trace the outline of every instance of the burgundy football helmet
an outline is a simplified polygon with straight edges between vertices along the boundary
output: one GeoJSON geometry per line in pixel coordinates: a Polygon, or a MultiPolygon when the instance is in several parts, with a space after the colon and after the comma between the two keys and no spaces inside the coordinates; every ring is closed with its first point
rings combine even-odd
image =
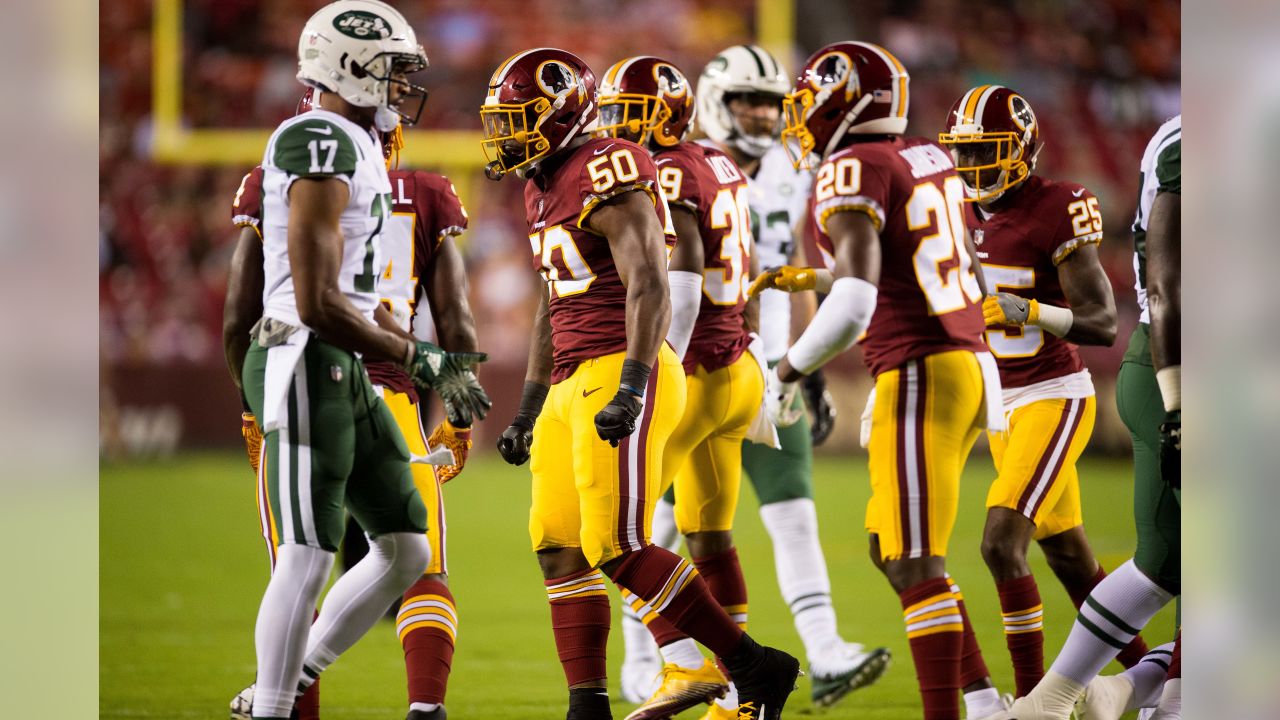
{"type": "Polygon", "coordinates": [[[566,51],[552,48],[537,48],[516,54],[502,63],[492,75],[485,100],[480,110],[484,137],[482,144],[487,158],[486,175],[495,180],[516,170],[521,177],[527,177],[542,159],[566,147],[571,140],[584,132],[597,117],[595,75],[580,58],[566,51]]]}
{"type": "Polygon", "coordinates": [[[811,155],[817,153],[819,162],[837,149],[848,134],[903,134],[907,125],[909,75],[901,62],[884,48],[870,43],[846,41],[825,46],[810,57],[800,71],[793,90],[783,101],[785,127],[782,132],[783,143],[796,168],[812,168],[811,155]]]}
{"type": "Polygon", "coordinates": [[[621,137],[645,146],[670,147],[682,141],[691,128],[696,112],[693,92],[685,75],[670,62],[651,56],[638,56],[625,59],[610,67],[603,79],[599,93],[599,133],[604,136],[621,137]]]}
{"type": "Polygon", "coordinates": [[[945,124],[948,131],[939,134],[939,142],[951,150],[957,170],[966,186],[968,201],[991,202],[1028,177],[1034,168],[1041,147],[1038,121],[1029,103],[1023,96],[1008,88],[996,85],[982,85],[969,90],[952,105],[945,124]]]}

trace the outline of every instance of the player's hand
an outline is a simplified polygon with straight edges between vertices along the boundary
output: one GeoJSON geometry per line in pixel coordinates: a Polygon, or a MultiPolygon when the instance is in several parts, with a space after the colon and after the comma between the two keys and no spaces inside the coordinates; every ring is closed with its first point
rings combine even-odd
{"type": "Polygon", "coordinates": [[[462,470],[469,456],[469,451],[472,446],[472,432],[470,427],[459,428],[446,419],[434,429],[427,442],[428,450],[443,445],[451,451],[455,462],[448,465],[434,465],[434,474],[439,483],[444,484],[458,475],[462,470]]]}
{"type": "Polygon", "coordinates": [[[1160,437],[1160,470],[1163,481],[1174,489],[1181,489],[1181,410],[1166,411],[1165,419],[1159,427],[1160,437]]]}
{"type": "Polygon", "coordinates": [[[500,436],[497,445],[500,454],[507,463],[516,466],[522,465],[530,459],[530,451],[533,435],[532,436],[533,423],[519,415],[500,436]]]}
{"type": "Polygon", "coordinates": [[[826,386],[825,378],[820,369],[800,381],[804,398],[811,414],[812,421],[810,429],[813,446],[820,446],[827,440],[833,429],[837,412],[834,406],[832,397],[826,386]]]}
{"type": "Polygon", "coordinates": [[[259,470],[262,448],[263,437],[256,422],[256,418],[253,413],[243,412],[242,417],[242,424],[241,433],[246,445],[249,463],[256,477],[259,470]]]}
{"type": "Polygon", "coordinates": [[[405,368],[417,385],[431,388],[440,396],[450,421],[459,426],[468,426],[478,419],[483,419],[492,405],[490,400],[478,381],[473,369],[475,365],[488,359],[486,353],[458,352],[448,352],[431,343],[417,342],[413,358],[405,368]]]}
{"type": "Polygon", "coordinates": [[[789,427],[798,422],[805,410],[802,403],[797,408],[796,398],[800,388],[800,382],[785,382],[780,379],[776,367],[769,371],[766,377],[765,400],[767,409],[775,425],[780,428],[789,427]]]}
{"type": "Polygon", "coordinates": [[[609,442],[611,446],[617,447],[622,439],[630,436],[635,431],[636,421],[643,409],[643,401],[641,397],[621,387],[607,405],[595,415],[594,421],[597,433],[601,439],[609,442]]]}
{"type": "Polygon", "coordinates": [[[983,313],[986,326],[995,327],[1022,326],[1029,323],[1034,323],[1038,318],[1038,301],[1030,300],[1006,292],[998,292],[985,298],[983,304],[983,313]]]}
{"type": "Polygon", "coordinates": [[[766,289],[776,289],[791,293],[815,289],[817,280],[817,274],[815,268],[807,267],[783,266],[767,269],[755,278],[748,289],[748,296],[753,299],[766,289]]]}

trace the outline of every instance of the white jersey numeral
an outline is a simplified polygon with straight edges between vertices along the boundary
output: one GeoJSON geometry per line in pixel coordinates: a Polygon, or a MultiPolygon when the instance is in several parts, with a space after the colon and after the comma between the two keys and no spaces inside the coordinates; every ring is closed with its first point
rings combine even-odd
{"type": "MultiPolygon", "coordinates": [[[[1043,329],[1034,325],[1025,325],[1021,327],[993,328],[986,330],[986,339],[991,352],[998,358],[1030,357],[1035,355],[1044,344],[1043,329]]],[[[1005,291],[1019,294],[1019,290],[1032,289],[1035,285],[1035,273],[1034,268],[997,265],[983,263],[982,268],[992,293],[1005,291]]]]}
{"type": "Polygon", "coordinates": [[[312,140],[307,144],[310,152],[311,164],[309,171],[315,173],[331,173],[334,169],[333,165],[338,147],[338,142],[335,138],[327,140],[312,140]],[[321,151],[326,154],[322,164],[320,157],[321,151]]]}
{"type": "Polygon", "coordinates": [[[918,283],[926,298],[931,315],[940,315],[964,309],[968,302],[977,303],[983,296],[972,267],[972,259],[964,243],[963,186],[959,176],[950,176],[944,182],[944,189],[940,190],[931,181],[916,185],[906,207],[909,228],[914,231],[936,226],[936,231],[922,239],[912,258],[918,283]]]}
{"type": "Polygon", "coordinates": [[[585,292],[597,277],[586,262],[569,232],[560,225],[556,225],[529,236],[533,254],[539,260],[544,278],[551,286],[553,297],[567,297],[585,292]],[[560,251],[559,264],[554,256],[556,249],[560,251]]]}
{"type": "Polygon", "coordinates": [[[728,264],[728,268],[712,268],[704,270],[704,292],[713,304],[731,306],[745,299],[748,280],[747,273],[751,251],[751,220],[748,203],[748,189],[744,183],[735,190],[724,188],[718,191],[711,208],[711,228],[724,230],[721,239],[719,257],[728,264]]]}

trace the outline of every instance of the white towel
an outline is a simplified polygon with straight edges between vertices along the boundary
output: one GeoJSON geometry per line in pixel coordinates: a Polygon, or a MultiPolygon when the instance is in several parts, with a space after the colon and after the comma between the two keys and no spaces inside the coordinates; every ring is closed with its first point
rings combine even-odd
{"type": "Polygon", "coordinates": [[[289,392],[296,368],[310,336],[309,331],[299,328],[288,337],[282,344],[273,346],[268,349],[264,383],[264,416],[261,420],[264,434],[288,427],[288,412],[286,406],[289,392]]]}
{"type": "Polygon", "coordinates": [[[1007,428],[1007,419],[1004,411],[1003,396],[998,369],[995,359],[990,352],[975,352],[981,369],[984,387],[984,411],[986,418],[986,429],[992,432],[1005,432],[1007,428]]]}
{"type": "MultiPolygon", "coordinates": [[[[776,428],[770,417],[762,394],[761,404],[755,417],[747,430],[746,440],[780,450],[780,443],[776,428]]],[[[764,353],[764,344],[762,339],[757,333],[752,333],[752,339],[747,350],[756,361],[760,369],[762,380],[767,377],[768,369],[764,353]]]]}

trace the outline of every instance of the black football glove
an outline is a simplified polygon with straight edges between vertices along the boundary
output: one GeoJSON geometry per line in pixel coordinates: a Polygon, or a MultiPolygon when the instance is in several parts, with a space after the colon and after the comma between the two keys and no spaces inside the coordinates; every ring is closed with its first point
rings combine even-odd
{"type": "Polygon", "coordinates": [[[594,421],[599,437],[614,447],[618,446],[621,440],[631,435],[636,428],[636,420],[643,410],[643,394],[652,369],[637,360],[624,360],[619,388],[616,394],[602,410],[596,414],[594,421]]]}
{"type": "Polygon", "coordinates": [[[828,439],[833,430],[837,412],[834,406],[832,397],[826,386],[825,378],[821,370],[817,370],[801,380],[803,395],[811,414],[811,435],[813,447],[820,446],[828,439]]]}
{"type": "Polygon", "coordinates": [[[473,367],[487,359],[487,354],[468,352],[448,352],[429,342],[417,342],[414,354],[405,369],[417,385],[430,388],[440,396],[451,423],[461,426],[469,426],[477,419],[483,419],[493,404],[477,380],[473,367]]]}
{"type": "Polygon", "coordinates": [[[1172,488],[1181,490],[1181,414],[1180,410],[1166,411],[1165,421],[1160,424],[1160,470],[1163,481],[1172,488]]]}
{"type": "Polygon", "coordinates": [[[504,460],[510,464],[520,466],[529,460],[532,441],[532,432],[536,419],[540,412],[548,392],[548,387],[540,383],[525,381],[519,411],[509,426],[501,435],[497,444],[498,449],[504,460]]]}

